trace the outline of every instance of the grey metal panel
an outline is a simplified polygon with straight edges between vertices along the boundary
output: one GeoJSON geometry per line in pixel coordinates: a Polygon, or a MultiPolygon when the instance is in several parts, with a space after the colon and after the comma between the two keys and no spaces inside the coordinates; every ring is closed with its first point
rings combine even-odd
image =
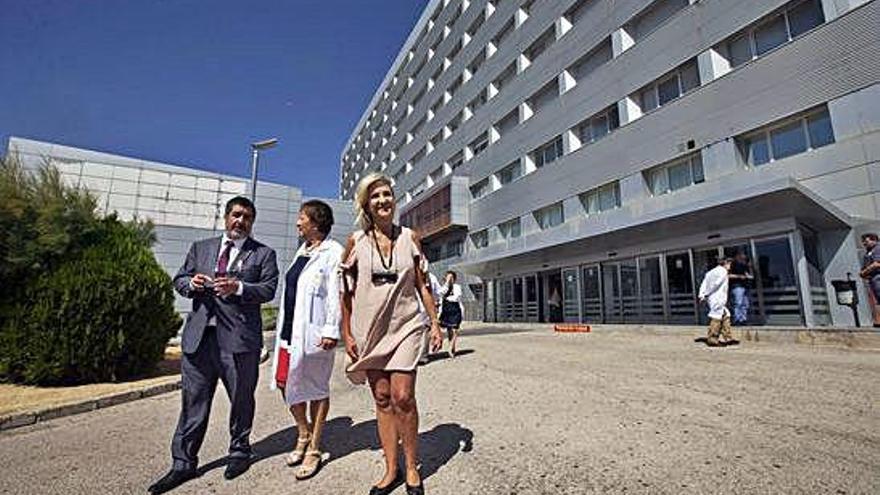
{"type": "MultiPolygon", "coordinates": [[[[471,223],[474,230],[491,225],[517,214],[523,214],[557,200],[639,171],[678,156],[680,143],[694,139],[698,147],[718,141],[857,90],[880,81],[880,38],[876,34],[880,21],[880,2],[875,1],[832,22],[758,60],[741,67],[679,99],[619,129],[604,139],[570,154],[538,172],[525,177],[478,201],[472,206],[471,223]]],[[[559,132],[554,126],[560,116],[546,113],[537,115],[521,131],[532,130],[539,140],[559,132]]],[[[516,143],[504,150],[497,163],[502,164],[528,151],[529,147],[516,143]]],[[[519,134],[515,131],[510,134],[513,142],[519,134]]],[[[490,155],[495,151],[491,145],[485,152],[490,155]]]]}

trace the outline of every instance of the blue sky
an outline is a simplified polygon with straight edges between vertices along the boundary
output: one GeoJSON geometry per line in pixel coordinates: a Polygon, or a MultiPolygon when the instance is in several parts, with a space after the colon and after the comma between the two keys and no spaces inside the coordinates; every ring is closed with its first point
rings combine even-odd
{"type": "Polygon", "coordinates": [[[340,152],[428,0],[288,0],[284,1],[180,0],[0,0],[0,148],[5,150],[7,138],[13,135],[249,177],[249,142],[276,135],[281,143],[261,157],[261,179],[300,186],[307,195],[337,197],[340,152]]]}

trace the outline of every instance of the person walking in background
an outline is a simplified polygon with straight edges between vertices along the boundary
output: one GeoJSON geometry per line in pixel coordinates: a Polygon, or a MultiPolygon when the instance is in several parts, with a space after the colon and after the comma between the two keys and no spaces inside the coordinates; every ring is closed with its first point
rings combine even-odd
{"type": "Polygon", "coordinates": [[[751,265],[747,256],[744,251],[737,251],[732,263],[729,275],[730,292],[733,299],[733,313],[732,323],[736,326],[747,325],[750,305],[749,291],[754,278],[751,265]]]}
{"type": "Polygon", "coordinates": [[[344,286],[342,309],[342,332],[347,354],[352,362],[346,369],[349,380],[358,385],[369,381],[375,402],[378,434],[385,458],[385,474],[370,490],[371,495],[390,494],[401,482],[405,482],[407,495],[420,495],[425,491],[417,465],[418,433],[418,414],[415,389],[417,364],[420,356],[423,336],[427,328],[420,312],[419,296],[430,319],[431,347],[437,349],[442,339],[435,309],[435,302],[421,266],[422,254],[419,238],[414,232],[393,222],[396,206],[391,180],[386,176],[373,173],[363,178],[357,187],[355,201],[359,230],[349,238],[343,258],[344,286]],[[398,444],[402,444],[405,460],[405,470],[402,476],[398,466],[398,444]]]}
{"type": "MultiPolygon", "coordinates": [[[[866,281],[873,296],[873,301],[880,301],[880,248],[878,248],[878,235],[875,233],[866,233],[861,236],[861,241],[862,245],[865,250],[865,254],[863,258],[862,267],[859,273],[860,277],[866,281]]],[[[872,314],[876,315],[876,305],[872,307],[872,314]]],[[[876,318],[873,327],[880,327],[880,323],[877,323],[876,318]]]]}
{"type": "MultiPolygon", "coordinates": [[[[435,310],[439,315],[440,290],[441,286],[436,276],[429,271],[429,264],[427,260],[423,258],[422,263],[422,270],[425,277],[426,277],[436,304],[435,310]]],[[[430,333],[425,331],[422,346],[422,351],[419,363],[421,365],[430,363],[430,333]]],[[[420,310],[426,326],[430,326],[430,317],[424,307],[424,303],[420,300],[420,310]]]]}
{"type": "Polygon", "coordinates": [[[176,291],[184,297],[192,299],[192,308],[183,331],[181,367],[181,410],[171,447],[173,462],[171,470],[148,489],[151,494],[164,493],[195,477],[199,451],[207,429],[211,405],[218,378],[222,380],[231,404],[229,424],[230,433],[229,458],[224,474],[225,479],[233,479],[248,469],[252,454],[249,438],[253,422],[262,336],[261,304],[273,300],[276,290],[278,271],[275,251],[250,237],[256,214],[255,205],[246,197],[234,197],[225,206],[225,231],[224,236],[195,242],[191,247],[185,261],[173,280],[176,291]]]}
{"type": "Polygon", "coordinates": [[[707,346],[719,346],[718,336],[720,331],[726,345],[737,342],[732,337],[730,312],[727,307],[727,302],[729,286],[729,281],[728,277],[732,262],[731,258],[720,258],[716,267],[706,273],[701,284],[698,297],[701,303],[708,303],[708,316],[710,320],[707,339],[707,346]]]}
{"type": "Polygon", "coordinates": [[[440,308],[440,326],[445,329],[450,343],[450,356],[454,358],[456,352],[460,326],[463,318],[463,312],[460,300],[462,294],[462,290],[460,285],[456,283],[457,276],[454,271],[447,271],[444,278],[444,282],[440,291],[440,297],[441,301],[440,308]]]}
{"type": "Polygon", "coordinates": [[[340,311],[338,272],[343,247],[328,237],[334,221],[332,210],[325,202],[313,200],[303,203],[296,224],[299,234],[303,241],[286,273],[282,286],[282,304],[279,311],[273,367],[272,388],[279,388],[296,424],[298,437],[292,452],[285,459],[289,466],[301,465],[295,473],[296,479],[306,479],[315,475],[320,467],[322,456],[320,449],[321,434],[329,409],[329,385],[335,357],[334,349],[340,337],[339,327],[340,311]]]}

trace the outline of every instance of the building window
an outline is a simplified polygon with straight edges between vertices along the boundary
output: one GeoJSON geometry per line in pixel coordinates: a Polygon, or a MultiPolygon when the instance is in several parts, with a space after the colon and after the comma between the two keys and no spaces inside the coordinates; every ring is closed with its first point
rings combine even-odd
{"type": "Polygon", "coordinates": [[[447,127],[451,133],[453,133],[458,129],[462,122],[462,115],[460,112],[447,123],[447,127]]]}
{"type": "Polygon", "coordinates": [[[480,198],[486,195],[491,191],[490,182],[489,178],[486,178],[469,187],[473,199],[475,200],[480,198]]]}
{"type": "Polygon", "coordinates": [[[471,24],[466,31],[470,37],[474,37],[481,26],[482,26],[485,20],[485,11],[482,11],[474,20],[471,24]]]}
{"type": "Polygon", "coordinates": [[[493,85],[498,92],[502,91],[516,75],[516,64],[512,63],[493,81],[493,85]]]}
{"type": "Polygon", "coordinates": [[[476,139],[469,144],[470,149],[473,157],[475,157],[484,151],[488,146],[488,133],[484,132],[476,139]]]}
{"type": "Polygon", "coordinates": [[[613,182],[604,185],[586,192],[579,195],[579,199],[586,214],[591,215],[621,207],[620,189],[618,180],[613,182]]]}
{"type": "Polygon", "coordinates": [[[461,151],[459,151],[450,158],[449,163],[452,170],[454,170],[460,166],[461,166],[464,160],[464,153],[461,151]]]}
{"type": "Polygon", "coordinates": [[[552,27],[547,30],[523,52],[529,61],[533,62],[553,44],[556,40],[555,33],[555,29],[552,27]]]}
{"type": "Polygon", "coordinates": [[[537,168],[539,168],[554,161],[563,155],[563,140],[561,136],[557,136],[555,139],[539,148],[532,153],[532,158],[537,168]]]}
{"type": "Polygon", "coordinates": [[[485,230],[478,231],[471,234],[470,235],[471,240],[475,248],[479,249],[487,247],[489,243],[489,233],[487,229],[483,229],[485,230]]]}
{"type": "Polygon", "coordinates": [[[491,40],[492,44],[497,48],[501,46],[503,42],[509,38],[515,27],[514,20],[512,16],[503,26],[495,36],[491,40]]]}
{"type": "Polygon", "coordinates": [[[581,144],[584,145],[597,141],[616,129],[620,126],[618,109],[616,105],[612,106],[588,119],[581,123],[577,131],[581,144]]]}
{"type": "Polygon", "coordinates": [[[676,99],[699,86],[700,82],[696,59],[692,59],[645,87],[639,91],[637,100],[643,112],[647,112],[664,105],[676,99]]]}
{"type": "Polygon", "coordinates": [[[521,236],[521,219],[517,217],[513,219],[505,222],[498,225],[499,231],[503,239],[512,239],[517,238],[521,236]]]}
{"type": "Polygon", "coordinates": [[[503,186],[512,182],[523,175],[523,168],[520,160],[517,160],[506,166],[497,173],[499,183],[503,186]]]}
{"type": "Polygon", "coordinates": [[[696,184],[701,183],[705,181],[702,162],[700,153],[696,153],[689,156],[648,170],[645,174],[649,187],[653,195],[657,196],[669,193],[696,184]]]}
{"type": "Polygon", "coordinates": [[[598,68],[613,58],[611,37],[607,37],[595,47],[569,67],[568,71],[574,77],[575,81],[581,81],[598,68]]]}
{"type": "Polygon", "coordinates": [[[689,0],[656,0],[627,25],[626,30],[630,33],[634,40],[639,41],[655,30],[662,24],[678,12],[689,5],[689,0]]]}
{"type": "Polygon", "coordinates": [[[789,3],[786,7],[738,33],[725,43],[727,58],[731,67],[736,67],[752,60],[790,41],[804,33],[825,22],[820,0],[806,0],[789,3]]]}
{"type": "Polygon", "coordinates": [[[559,98],[558,81],[555,77],[543,86],[530,97],[527,102],[533,113],[538,113],[545,107],[554,101],[559,98]]]}
{"type": "Polygon", "coordinates": [[[468,66],[468,70],[472,76],[476,74],[485,61],[486,60],[485,51],[480,51],[474,58],[468,66]]]}
{"type": "Polygon", "coordinates": [[[469,103],[469,107],[472,113],[474,113],[487,102],[486,97],[485,91],[480,91],[478,95],[473,99],[469,103]]]}
{"type": "Polygon", "coordinates": [[[738,146],[744,163],[751,166],[758,166],[834,143],[835,139],[828,109],[823,106],[821,109],[807,113],[797,117],[772,124],[737,138],[738,146]]]}
{"type": "Polygon", "coordinates": [[[559,202],[533,212],[533,215],[540,229],[543,230],[558,226],[564,222],[563,204],[559,202]]]}

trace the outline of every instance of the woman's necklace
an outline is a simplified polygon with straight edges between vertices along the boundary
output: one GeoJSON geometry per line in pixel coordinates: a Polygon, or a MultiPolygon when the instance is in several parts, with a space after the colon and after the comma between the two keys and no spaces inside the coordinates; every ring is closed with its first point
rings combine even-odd
{"type": "Polygon", "coordinates": [[[305,248],[304,253],[306,256],[310,256],[315,249],[321,244],[321,240],[310,244],[307,240],[305,248]]]}
{"type": "Polygon", "coordinates": [[[380,258],[380,262],[384,270],[389,271],[393,265],[394,249],[394,239],[389,237],[390,245],[390,250],[387,263],[380,247],[378,241],[376,234],[376,228],[374,227],[371,231],[372,236],[376,250],[378,253],[380,258]]]}

